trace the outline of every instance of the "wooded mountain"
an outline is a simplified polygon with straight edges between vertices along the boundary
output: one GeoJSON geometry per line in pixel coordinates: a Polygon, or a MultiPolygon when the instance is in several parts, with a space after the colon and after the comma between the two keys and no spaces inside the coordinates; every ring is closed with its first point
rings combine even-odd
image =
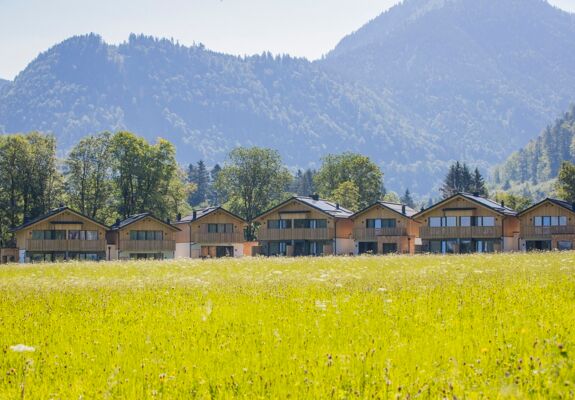
{"type": "Polygon", "coordinates": [[[437,188],[451,160],[460,159],[485,168],[525,144],[575,97],[575,17],[538,0],[405,0],[348,37],[323,59],[315,62],[285,56],[276,58],[268,54],[249,57],[236,57],[207,50],[201,45],[186,47],[172,41],[133,35],[120,46],[107,45],[98,35],[75,36],[41,54],[11,82],[0,86],[0,132],[39,130],[55,133],[63,150],[85,134],[108,130],[128,129],[151,139],[161,135],[177,145],[179,161],[188,162],[203,159],[210,163],[221,161],[230,149],[240,144],[278,148],[288,166],[318,166],[321,155],[351,150],[370,156],[385,170],[387,188],[425,193],[437,188]]]}
{"type": "Polygon", "coordinates": [[[575,162],[575,105],[570,110],[564,114],[551,125],[544,129],[540,136],[530,142],[522,149],[512,154],[505,163],[494,170],[494,182],[504,187],[525,184],[533,186],[544,184],[557,177],[562,161],[575,162]]]}

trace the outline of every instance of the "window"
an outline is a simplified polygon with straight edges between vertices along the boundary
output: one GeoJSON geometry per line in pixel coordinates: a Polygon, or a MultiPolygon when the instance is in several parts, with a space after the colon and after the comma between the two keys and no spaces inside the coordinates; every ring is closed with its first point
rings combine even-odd
{"type": "Polygon", "coordinates": [[[395,228],[396,226],[396,220],[394,219],[368,219],[366,222],[366,227],[369,228],[375,229],[390,228],[395,228]]]}
{"type": "Polygon", "coordinates": [[[293,225],[295,229],[323,229],[327,227],[327,220],[319,219],[295,219],[297,220],[293,220],[293,225]]]}
{"type": "Polygon", "coordinates": [[[538,216],[533,219],[534,226],[538,227],[559,226],[566,226],[567,224],[567,217],[565,216],[552,217],[550,216],[538,216]]]}
{"type": "Polygon", "coordinates": [[[233,231],[233,224],[207,224],[208,233],[232,233],[233,231]]]}
{"type": "Polygon", "coordinates": [[[474,226],[483,227],[494,227],[495,225],[495,217],[482,217],[478,216],[480,217],[474,217],[474,226]]]}
{"type": "Polygon", "coordinates": [[[460,226],[463,227],[470,227],[472,222],[472,218],[470,217],[460,217],[460,226]]]}
{"type": "Polygon", "coordinates": [[[35,240],[65,240],[66,238],[66,231],[64,230],[44,230],[42,231],[33,231],[32,234],[32,239],[35,240]]]}
{"type": "Polygon", "coordinates": [[[438,217],[430,217],[429,220],[429,227],[441,227],[442,225],[442,219],[444,218],[438,217]]]}
{"type": "Polygon", "coordinates": [[[479,239],[476,243],[476,251],[479,253],[493,253],[494,251],[494,241],[489,240],[485,241],[479,239]]]}
{"type": "Polygon", "coordinates": [[[68,239],[71,240],[98,240],[98,232],[96,231],[87,231],[75,230],[71,230],[69,231],[68,232],[68,239]]]}
{"type": "Polygon", "coordinates": [[[159,240],[163,240],[163,232],[161,231],[130,231],[130,240],[142,241],[146,240],[150,241],[159,240]]]}
{"type": "Polygon", "coordinates": [[[429,244],[429,250],[431,253],[440,254],[442,251],[442,242],[440,241],[430,241],[429,244]]]}
{"type": "Polygon", "coordinates": [[[268,220],[268,229],[291,229],[292,225],[292,220],[268,220]]]}
{"type": "Polygon", "coordinates": [[[573,250],[573,242],[571,241],[559,241],[557,246],[558,250],[563,251],[568,251],[573,250]]]}
{"type": "Polygon", "coordinates": [[[429,220],[429,226],[432,227],[456,227],[457,225],[457,217],[430,217],[429,220]]]}

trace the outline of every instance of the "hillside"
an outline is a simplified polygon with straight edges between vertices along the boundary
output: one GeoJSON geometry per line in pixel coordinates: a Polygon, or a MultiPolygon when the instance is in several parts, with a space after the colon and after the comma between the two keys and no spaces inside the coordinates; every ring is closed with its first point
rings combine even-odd
{"type": "Polygon", "coordinates": [[[494,182],[504,188],[523,186],[535,188],[540,187],[549,187],[551,181],[557,177],[562,161],[568,161],[575,162],[575,106],[572,106],[569,111],[565,113],[552,124],[542,131],[538,137],[530,142],[522,149],[514,153],[501,165],[494,169],[494,182]]]}
{"type": "Polygon", "coordinates": [[[63,151],[84,135],[105,130],[129,129],[152,139],[161,135],[175,143],[182,163],[203,159],[209,164],[222,161],[229,150],[238,145],[256,145],[278,148],[290,167],[317,166],[322,155],[348,150],[360,152],[373,158],[384,169],[388,189],[402,191],[407,187],[422,195],[436,189],[451,160],[460,159],[485,169],[505,159],[512,151],[528,143],[540,129],[575,100],[575,17],[538,0],[405,0],[345,39],[321,61],[263,55],[240,58],[210,51],[200,45],[185,47],[171,41],[131,35],[128,41],[117,46],[105,43],[97,34],[70,38],[39,55],[13,81],[0,86],[0,132],[39,130],[56,133],[63,151]]]}
{"type": "Polygon", "coordinates": [[[566,108],[575,98],[575,76],[572,72],[575,64],[575,16],[553,7],[541,0],[408,0],[391,9],[344,39],[321,63],[327,69],[394,99],[400,111],[413,123],[439,135],[450,157],[491,163],[502,159],[527,142],[556,115],[566,108]]]}

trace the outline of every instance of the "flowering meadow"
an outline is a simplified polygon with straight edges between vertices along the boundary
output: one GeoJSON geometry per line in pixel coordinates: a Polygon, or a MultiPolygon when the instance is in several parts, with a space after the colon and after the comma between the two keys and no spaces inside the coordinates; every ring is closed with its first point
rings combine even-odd
{"type": "Polygon", "coordinates": [[[411,398],[487,399],[502,398],[575,398],[575,255],[571,253],[501,255],[271,259],[105,263],[71,263],[52,265],[3,266],[0,270],[0,399],[253,398],[371,398],[384,399],[411,398]]]}

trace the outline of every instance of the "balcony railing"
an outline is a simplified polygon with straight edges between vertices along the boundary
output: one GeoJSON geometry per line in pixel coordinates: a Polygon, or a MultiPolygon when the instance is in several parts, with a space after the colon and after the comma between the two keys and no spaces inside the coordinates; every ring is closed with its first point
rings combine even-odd
{"type": "Polygon", "coordinates": [[[398,227],[394,228],[358,228],[354,230],[354,240],[377,240],[377,237],[384,236],[403,236],[407,235],[407,229],[404,227],[398,227]]]}
{"type": "Polygon", "coordinates": [[[575,225],[569,225],[565,226],[547,226],[543,227],[529,226],[521,226],[521,234],[522,238],[527,238],[531,237],[535,238],[542,237],[547,237],[553,235],[575,234],[575,225]]]}
{"type": "Polygon", "coordinates": [[[334,238],[334,228],[328,228],[310,229],[305,228],[289,229],[276,229],[260,228],[257,236],[259,240],[269,241],[282,240],[330,240],[334,238]]]}
{"type": "Polygon", "coordinates": [[[496,226],[494,227],[420,227],[420,237],[423,239],[438,239],[461,238],[497,238],[502,236],[502,226],[496,226]]]}
{"type": "Polygon", "coordinates": [[[208,232],[195,232],[192,238],[195,243],[217,244],[236,243],[240,243],[245,241],[243,232],[218,233],[208,232]]]}
{"type": "Polygon", "coordinates": [[[28,239],[26,250],[34,252],[65,252],[69,251],[74,252],[105,252],[106,248],[106,244],[105,240],[44,240],[28,239]]]}
{"type": "Polygon", "coordinates": [[[175,240],[120,240],[119,251],[144,252],[152,252],[171,251],[175,251],[175,240]]]}

